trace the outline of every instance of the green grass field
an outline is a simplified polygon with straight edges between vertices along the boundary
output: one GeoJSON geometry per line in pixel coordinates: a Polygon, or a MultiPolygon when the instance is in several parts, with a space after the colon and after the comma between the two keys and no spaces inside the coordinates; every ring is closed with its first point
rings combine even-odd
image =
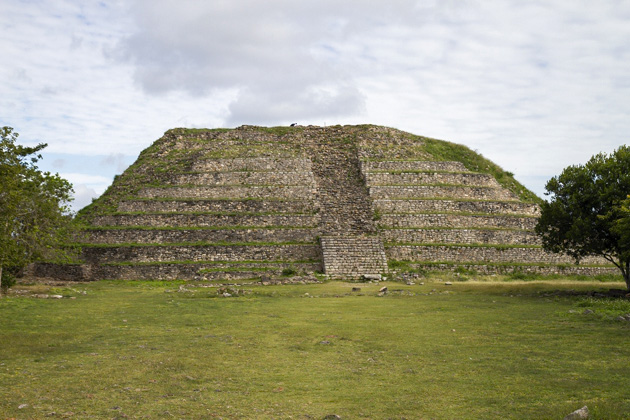
{"type": "Polygon", "coordinates": [[[219,297],[216,290],[193,283],[127,282],[100,282],[62,286],[17,286],[0,301],[0,418],[126,418],[321,419],[332,413],[344,419],[558,419],[587,404],[593,419],[630,419],[630,323],[617,318],[630,312],[630,300],[588,296],[587,291],[624,287],[621,283],[570,281],[455,282],[449,286],[435,279],[424,285],[328,283],[323,284],[243,287],[245,296],[219,297]],[[31,297],[34,293],[63,294],[62,300],[31,297]],[[388,295],[377,297],[379,287],[389,286],[388,295]]]}

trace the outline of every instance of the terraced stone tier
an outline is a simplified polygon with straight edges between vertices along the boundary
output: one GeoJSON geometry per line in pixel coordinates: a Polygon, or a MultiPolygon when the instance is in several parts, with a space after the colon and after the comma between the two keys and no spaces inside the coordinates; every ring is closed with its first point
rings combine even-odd
{"type": "Polygon", "coordinates": [[[540,208],[535,204],[516,202],[486,201],[466,201],[444,200],[416,199],[418,200],[375,200],[374,204],[377,210],[381,213],[411,213],[434,212],[453,212],[515,214],[531,216],[538,216],[540,213],[540,208]]]}
{"type": "Polygon", "coordinates": [[[196,161],[192,166],[192,170],[201,172],[205,171],[212,172],[261,171],[279,172],[284,171],[302,171],[311,172],[311,163],[310,159],[302,158],[278,158],[272,157],[270,158],[245,158],[223,159],[212,159],[196,161]]]}
{"type": "Polygon", "coordinates": [[[502,188],[480,187],[444,186],[373,186],[369,188],[371,197],[375,200],[384,199],[403,199],[426,198],[441,198],[462,199],[485,200],[510,201],[516,201],[519,199],[508,190],[502,188]]]}
{"type": "Polygon", "coordinates": [[[387,186],[410,185],[437,185],[444,184],[468,186],[491,187],[497,188],[501,186],[492,175],[471,173],[366,173],[365,178],[369,186],[387,186]]]}
{"type": "Polygon", "coordinates": [[[300,272],[310,273],[321,270],[321,263],[315,262],[313,263],[284,263],[262,264],[244,264],[232,265],[224,264],[220,265],[214,264],[167,264],[143,265],[101,266],[95,268],[98,278],[130,280],[219,280],[223,282],[230,282],[248,280],[258,281],[263,276],[281,277],[284,269],[290,268],[300,272]]]}
{"type": "Polygon", "coordinates": [[[89,263],[142,262],[196,261],[234,261],[253,260],[257,261],[292,260],[321,260],[320,246],[314,245],[211,245],[189,246],[167,246],[131,246],[109,247],[89,247],[83,248],[83,258],[89,263]]]}
{"type": "Polygon", "coordinates": [[[383,214],[378,222],[379,227],[384,228],[434,228],[438,227],[455,228],[497,228],[527,230],[533,230],[538,220],[532,217],[476,215],[444,214],[383,214]]]}
{"type": "Polygon", "coordinates": [[[591,276],[605,274],[618,274],[619,270],[613,266],[606,267],[602,266],[567,265],[519,264],[496,264],[472,263],[426,263],[419,262],[405,265],[417,269],[431,271],[452,271],[456,268],[460,268],[481,274],[496,274],[527,273],[549,275],[557,274],[562,275],[582,275],[591,276]]]}
{"type": "Polygon", "coordinates": [[[207,186],[236,185],[294,185],[313,186],[314,180],[311,172],[212,172],[210,173],[199,173],[181,174],[173,177],[170,183],[172,185],[203,185],[207,186]]]}
{"type": "MultiPolygon", "coordinates": [[[[566,255],[547,253],[540,248],[526,248],[508,247],[504,248],[482,247],[444,246],[402,245],[395,245],[386,247],[387,257],[392,260],[406,260],[420,262],[491,262],[495,263],[502,262],[537,263],[560,264],[570,264],[575,261],[566,255]]],[[[601,258],[588,257],[581,262],[586,265],[609,265],[607,261],[601,258]]]]}
{"type": "Polygon", "coordinates": [[[139,193],[139,197],[150,198],[177,198],[181,199],[210,198],[219,198],[242,199],[246,198],[267,199],[298,199],[307,200],[312,198],[316,191],[312,187],[302,186],[220,186],[212,187],[208,186],[206,187],[193,187],[189,188],[181,187],[162,188],[156,187],[142,189],[139,193]]]}
{"type": "Polygon", "coordinates": [[[446,161],[419,161],[362,161],[361,165],[363,173],[367,173],[373,171],[424,171],[465,172],[469,170],[460,162],[446,161]]]}
{"type": "Polygon", "coordinates": [[[390,230],[383,230],[380,235],[386,243],[407,243],[426,244],[430,243],[443,244],[511,244],[534,245],[540,245],[540,241],[538,237],[534,232],[518,230],[473,229],[394,229],[390,230]]]}
{"type": "Polygon", "coordinates": [[[228,212],[261,213],[269,212],[274,213],[292,213],[297,214],[302,213],[309,214],[315,212],[315,203],[311,200],[288,201],[246,200],[209,200],[200,199],[198,200],[131,200],[119,202],[118,212],[147,212],[151,213],[160,212],[173,212],[177,213],[192,212],[228,212]]]}
{"type": "Polygon", "coordinates": [[[132,229],[116,229],[94,230],[87,232],[83,241],[87,243],[105,244],[152,243],[158,244],[163,243],[206,242],[311,242],[316,242],[316,231],[312,229],[266,229],[262,228],[248,229],[235,229],[231,228],[223,229],[163,230],[132,229]]]}
{"type": "Polygon", "coordinates": [[[173,214],[122,214],[98,216],[93,219],[93,225],[98,226],[135,226],[158,227],[245,227],[249,226],[264,227],[286,226],[291,227],[317,227],[319,217],[315,215],[242,215],[236,214],[232,215],[212,214],[173,214]]]}

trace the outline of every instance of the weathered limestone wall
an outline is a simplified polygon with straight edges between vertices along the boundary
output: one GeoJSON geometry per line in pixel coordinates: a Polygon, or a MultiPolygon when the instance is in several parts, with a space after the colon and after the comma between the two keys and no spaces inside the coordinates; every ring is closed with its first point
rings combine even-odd
{"type": "Polygon", "coordinates": [[[192,170],[198,172],[224,172],[253,171],[262,172],[266,171],[275,172],[289,171],[308,172],[312,171],[310,158],[300,158],[258,157],[256,158],[209,159],[196,161],[192,166],[192,170]]]}
{"type": "Polygon", "coordinates": [[[315,188],[304,186],[219,186],[215,187],[207,186],[205,187],[178,187],[162,188],[154,187],[141,190],[139,196],[145,198],[169,198],[188,199],[192,198],[203,199],[215,199],[220,198],[243,199],[247,198],[262,199],[310,199],[316,192],[315,188]]]}
{"type": "Polygon", "coordinates": [[[389,186],[412,185],[438,185],[442,184],[487,187],[499,188],[500,186],[496,180],[492,176],[484,174],[466,173],[366,173],[365,177],[368,186],[379,186],[384,185],[389,186]]]}
{"type": "Polygon", "coordinates": [[[240,264],[236,265],[222,264],[175,264],[161,263],[153,265],[95,265],[91,264],[73,265],[63,265],[40,263],[29,266],[26,276],[37,278],[51,278],[64,281],[89,281],[101,279],[167,280],[187,279],[192,280],[219,280],[224,282],[254,279],[258,279],[262,276],[269,276],[282,277],[283,269],[292,269],[298,273],[310,273],[322,270],[321,263],[301,263],[289,262],[287,263],[259,264],[240,264]]]}
{"type": "Polygon", "coordinates": [[[296,185],[304,186],[313,184],[314,182],[311,172],[209,172],[207,173],[196,173],[177,175],[171,181],[171,185],[203,185],[207,186],[230,185],[281,185],[285,186],[296,185]]]}
{"type": "Polygon", "coordinates": [[[465,199],[488,200],[511,200],[516,201],[517,197],[508,190],[500,188],[480,187],[442,186],[371,186],[370,193],[374,200],[389,199],[439,198],[465,199]]]}
{"type": "Polygon", "coordinates": [[[541,245],[538,236],[532,231],[515,230],[473,229],[391,229],[381,231],[381,236],[386,243],[398,243],[425,244],[429,243],[458,244],[508,244],[541,245]]]}
{"type": "Polygon", "coordinates": [[[117,215],[101,216],[94,218],[94,225],[99,226],[136,226],[159,227],[227,227],[231,226],[270,227],[277,226],[300,227],[316,227],[319,219],[319,215],[246,215],[236,214],[232,215],[210,214],[119,214],[117,215]]]}
{"type": "MultiPolygon", "coordinates": [[[[387,257],[393,260],[404,260],[434,262],[448,261],[453,262],[473,262],[477,261],[496,262],[540,263],[563,264],[573,264],[573,259],[565,255],[545,253],[541,248],[509,248],[442,246],[429,246],[399,245],[386,247],[387,257]]],[[[605,259],[589,257],[582,261],[585,265],[599,264],[608,265],[605,259]]]]}
{"type": "Polygon", "coordinates": [[[453,264],[449,263],[439,264],[428,264],[419,263],[411,265],[418,269],[423,269],[433,271],[452,271],[458,267],[480,274],[498,274],[521,273],[526,273],[546,275],[581,275],[592,276],[604,274],[619,274],[617,267],[597,267],[578,265],[537,265],[509,264],[505,265],[499,264],[469,264],[463,263],[453,264]]]}
{"type": "Polygon", "coordinates": [[[539,207],[535,204],[516,202],[484,201],[469,201],[412,199],[410,200],[375,200],[374,203],[377,210],[382,213],[407,213],[436,212],[451,213],[449,212],[472,213],[505,214],[516,214],[528,216],[538,216],[540,213],[539,207]]]}
{"type": "Polygon", "coordinates": [[[197,246],[133,246],[93,248],[84,248],[83,255],[86,261],[92,263],[115,262],[151,262],[174,261],[240,261],[247,260],[264,261],[321,260],[321,254],[319,246],[315,245],[279,245],[259,246],[251,245],[241,246],[237,245],[197,246]]]}
{"type": "Polygon", "coordinates": [[[195,212],[223,212],[230,213],[234,212],[247,213],[313,213],[317,211],[312,200],[285,200],[281,201],[255,200],[222,200],[200,199],[199,200],[179,201],[163,201],[141,200],[121,201],[118,207],[118,212],[147,212],[151,213],[160,212],[172,212],[176,213],[195,212]]]}
{"type": "Polygon", "coordinates": [[[460,162],[438,161],[415,160],[413,161],[361,161],[361,169],[363,173],[367,173],[371,171],[425,171],[429,172],[433,171],[456,172],[468,172],[467,168],[460,162]]]}
{"type": "Polygon", "coordinates": [[[404,214],[400,215],[390,214],[385,214],[381,216],[378,225],[384,228],[409,228],[413,227],[418,228],[444,227],[453,228],[504,228],[530,230],[534,228],[536,224],[536,219],[531,217],[505,216],[497,216],[487,215],[473,216],[454,214],[404,214]]]}
{"type": "Polygon", "coordinates": [[[256,228],[248,229],[235,229],[229,227],[225,229],[164,230],[118,229],[94,230],[87,232],[86,242],[100,244],[114,244],[137,243],[141,244],[152,243],[156,244],[163,243],[208,242],[285,242],[316,242],[316,231],[312,229],[297,229],[293,228],[273,229],[256,228]]]}

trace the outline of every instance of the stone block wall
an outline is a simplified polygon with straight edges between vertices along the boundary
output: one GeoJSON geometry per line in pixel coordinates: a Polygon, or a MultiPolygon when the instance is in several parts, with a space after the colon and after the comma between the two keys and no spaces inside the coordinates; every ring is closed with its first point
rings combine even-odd
{"type": "Polygon", "coordinates": [[[168,188],[154,187],[144,189],[140,191],[139,197],[157,199],[165,198],[169,199],[218,199],[222,198],[243,199],[310,199],[317,192],[312,186],[202,186],[198,187],[172,187],[168,188]]]}
{"type": "MultiPolygon", "coordinates": [[[[506,262],[527,263],[571,264],[574,260],[566,255],[546,253],[540,248],[524,248],[510,247],[504,248],[482,247],[448,246],[394,245],[386,247],[387,257],[393,260],[435,262],[487,262],[502,263],[506,262]]],[[[590,257],[585,259],[581,262],[586,265],[607,265],[606,259],[590,257]]]]}
{"type": "Polygon", "coordinates": [[[163,227],[228,227],[232,226],[247,227],[317,227],[319,215],[259,215],[237,214],[118,214],[116,215],[101,216],[94,218],[94,226],[126,226],[163,227]]]}
{"type": "Polygon", "coordinates": [[[302,199],[279,200],[272,201],[270,197],[267,199],[240,199],[211,199],[158,201],[152,200],[126,200],[121,202],[118,206],[118,211],[124,213],[134,212],[149,213],[164,212],[175,213],[198,212],[251,213],[275,213],[298,214],[312,214],[318,211],[313,200],[302,199]]]}
{"type": "Polygon", "coordinates": [[[180,246],[130,246],[108,247],[89,247],[83,249],[83,257],[88,263],[158,262],[215,261],[282,261],[286,262],[306,260],[321,260],[320,246],[316,245],[228,245],[204,246],[182,245],[180,246]]]}
{"type": "Polygon", "coordinates": [[[85,241],[94,244],[128,244],[132,243],[147,244],[198,242],[212,243],[233,242],[237,243],[250,242],[307,242],[317,243],[317,237],[315,229],[281,228],[274,229],[264,228],[253,228],[235,229],[231,227],[224,228],[180,230],[168,229],[115,229],[93,230],[85,233],[85,241]]]}
{"type": "Polygon", "coordinates": [[[424,229],[397,229],[383,230],[380,235],[386,243],[393,244],[399,243],[426,244],[430,243],[439,244],[503,244],[540,245],[540,241],[538,237],[534,232],[525,230],[489,229],[463,229],[459,228],[449,229],[434,229],[426,228],[424,229]]]}
{"type": "Polygon", "coordinates": [[[494,177],[486,174],[463,173],[386,173],[376,172],[378,173],[367,173],[365,177],[368,186],[388,185],[391,186],[414,185],[458,185],[499,188],[500,186],[494,177]]]}
{"type": "Polygon", "coordinates": [[[210,159],[203,160],[199,160],[193,163],[192,170],[196,172],[237,172],[241,171],[270,172],[297,171],[295,172],[312,172],[311,162],[309,158],[267,157],[259,157],[255,158],[210,159]]]}
{"type": "Polygon", "coordinates": [[[461,162],[414,160],[412,161],[361,161],[361,169],[363,173],[368,173],[376,171],[414,171],[437,172],[468,172],[468,170],[461,162]]]}
{"type": "Polygon", "coordinates": [[[410,199],[408,200],[375,200],[374,203],[376,210],[381,213],[475,213],[498,214],[511,214],[536,217],[540,215],[540,210],[538,206],[530,203],[514,202],[488,201],[458,201],[451,199],[434,200],[428,199],[410,199]]]}
{"type": "Polygon", "coordinates": [[[383,214],[380,218],[378,225],[384,229],[399,228],[426,228],[437,227],[460,228],[503,228],[529,230],[533,229],[536,224],[536,219],[531,217],[505,216],[479,215],[439,214],[383,214]]]}
{"type": "Polygon", "coordinates": [[[516,201],[517,197],[508,190],[500,188],[484,187],[439,186],[400,186],[397,185],[393,186],[373,186],[369,188],[370,194],[374,200],[387,199],[409,199],[432,198],[469,199],[478,200],[491,200],[516,201]]]}

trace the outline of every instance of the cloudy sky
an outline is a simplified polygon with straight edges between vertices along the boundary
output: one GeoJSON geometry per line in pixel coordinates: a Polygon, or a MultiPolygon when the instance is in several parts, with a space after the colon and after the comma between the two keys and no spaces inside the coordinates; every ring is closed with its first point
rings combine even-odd
{"type": "Polygon", "coordinates": [[[370,123],[394,127],[413,133],[465,144],[512,172],[523,183],[542,197],[545,182],[568,165],[586,162],[594,153],[609,152],[630,141],[630,1],[626,0],[382,0],[212,0],[3,0],[0,4],[0,126],[13,126],[22,144],[49,143],[41,167],[59,173],[75,184],[77,209],[87,204],[166,130],[175,127],[234,127],[244,124],[272,126],[293,123],[323,125],[370,123]]]}

